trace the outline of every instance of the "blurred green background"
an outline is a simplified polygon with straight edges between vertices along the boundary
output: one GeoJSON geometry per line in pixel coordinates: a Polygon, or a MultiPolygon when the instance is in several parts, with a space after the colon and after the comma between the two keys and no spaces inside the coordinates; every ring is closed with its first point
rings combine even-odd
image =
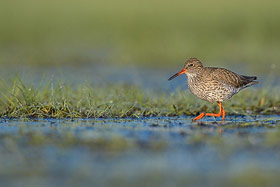
{"type": "Polygon", "coordinates": [[[250,0],[245,1],[241,0],[230,1],[216,0],[212,1],[192,0],[185,1],[181,0],[170,1],[164,0],[143,0],[139,1],[123,0],[114,1],[84,0],[47,0],[43,1],[33,0],[2,0],[0,4],[0,63],[2,67],[6,65],[29,65],[34,67],[57,66],[70,66],[100,64],[134,66],[132,67],[171,68],[175,69],[182,66],[186,58],[193,57],[199,58],[209,66],[237,67],[244,66],[249,72],[268,73],[273,69],[279,70],[280,48],[280,2],[273,0],[262,1],[250,0]]]}

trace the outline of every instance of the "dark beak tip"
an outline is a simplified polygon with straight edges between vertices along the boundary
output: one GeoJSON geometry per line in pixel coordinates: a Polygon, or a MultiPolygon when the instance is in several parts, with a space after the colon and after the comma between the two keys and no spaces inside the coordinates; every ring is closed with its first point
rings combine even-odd
{"type": "Polygon", "coordinates": [[[168,79],[169,81],[184,73],[188,70],[184,69],[182,69],[182,70],[172,76],[168,79]]]}
{"type": "Polygon", "coordinates": [[[177,74],[176,74],[172,76],[167,80],[169,81],[177,77],[179,75],[177,74]]]}

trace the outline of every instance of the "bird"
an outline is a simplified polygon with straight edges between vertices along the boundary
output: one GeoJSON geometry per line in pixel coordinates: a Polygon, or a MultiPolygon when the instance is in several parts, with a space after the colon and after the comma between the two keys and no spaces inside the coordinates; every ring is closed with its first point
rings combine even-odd
{"type": "Polygon", "coordinates": [[[219,107],[219,113],[202,113],[197,116],[192,120],[195,121],[201,119],[206,116],[222,117],[223,122],[225,119],[225,111],[222,105],[223,102],[230,99],[234,95],[243,89],[249,87],[258,83],[256,76],[251,76],[241,75],[224,68],[214,67],[204,67],[202,63],[199,59],[195,58],[189,58],[184,64],[184,68],[172,76],[168,79],[169,81],[182,74],[186,74],[188,78],[187,82],[189,89],[194,95],[203,100],[213,103],[217,103],[219,107]]]}

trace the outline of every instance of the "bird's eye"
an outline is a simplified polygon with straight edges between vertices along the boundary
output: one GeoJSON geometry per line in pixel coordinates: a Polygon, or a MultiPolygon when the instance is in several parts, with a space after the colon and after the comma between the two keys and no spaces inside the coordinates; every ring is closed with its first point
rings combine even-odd
{"type": "Polygon", "coordinates": [[[189,67],[192,67],[193,65],[194,64],[189,64],[189,67]]]}

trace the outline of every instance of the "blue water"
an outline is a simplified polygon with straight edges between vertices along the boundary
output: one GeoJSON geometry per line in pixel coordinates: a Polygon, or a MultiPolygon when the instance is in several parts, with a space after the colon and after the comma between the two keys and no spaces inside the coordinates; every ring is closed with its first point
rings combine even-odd
{"type": "MultiPolygon", "coordinates": [[[[135,85],[147,90],[157,90],[168,92],[170,92],[176,89],[187,89],[187,78],[185,75],[179,76],[175,79],[171,81],[166,80],[175,73],[182,67],[174,67],[174,69],[154,68],[143,68],[131,66],[115,66],[117,65],[105,66],[96,64],[96,65],[81,66],[78,68],[74,66],[60,67],[46,67],[42,68],[40,67],[36,68],[31,66],[8,66],[4,69],[0,70],[1,77],[8,80],[15,77],[16,74],[22,79],[24,83],[38,85],[43,78],[45,84],[50,82],[57,83],[62,82],[73,86],[83,84],[103,85],[106,84],[121,84],[119,83],[135,85]]],[[[280,78],[277,72],[266,72],[263,74],[257,74],[259,82],[259,84],[253,86],[256,87],[271,86],[279,88],[279,84],[280,78]]],[[[247,70],[237,70],[235,66],[234,72],[246,74],[247,70]]]]}
{"type": "Polygon", "coordinates": [[[106,186],[110,185],[119,186],[141,186],[146,185],[155,186],[194,185],[198,186],[210,184],[214,186],[229,184],[231,180],[236,180],[243,176],[254,177],[266,172],[265,179],[272,182],[278,178],[272,176],[280,174],[280,135],[280,129],[280,116],[227,116],[225,123],[210,117],[204,122],[191,123],[191,117],[173,117],[130,119],[63,119],[9,120],[2,119],[0,123],[0,173],[1,178],[0,185],[33,186],[48,186],[91,185],[106,186]]]}

